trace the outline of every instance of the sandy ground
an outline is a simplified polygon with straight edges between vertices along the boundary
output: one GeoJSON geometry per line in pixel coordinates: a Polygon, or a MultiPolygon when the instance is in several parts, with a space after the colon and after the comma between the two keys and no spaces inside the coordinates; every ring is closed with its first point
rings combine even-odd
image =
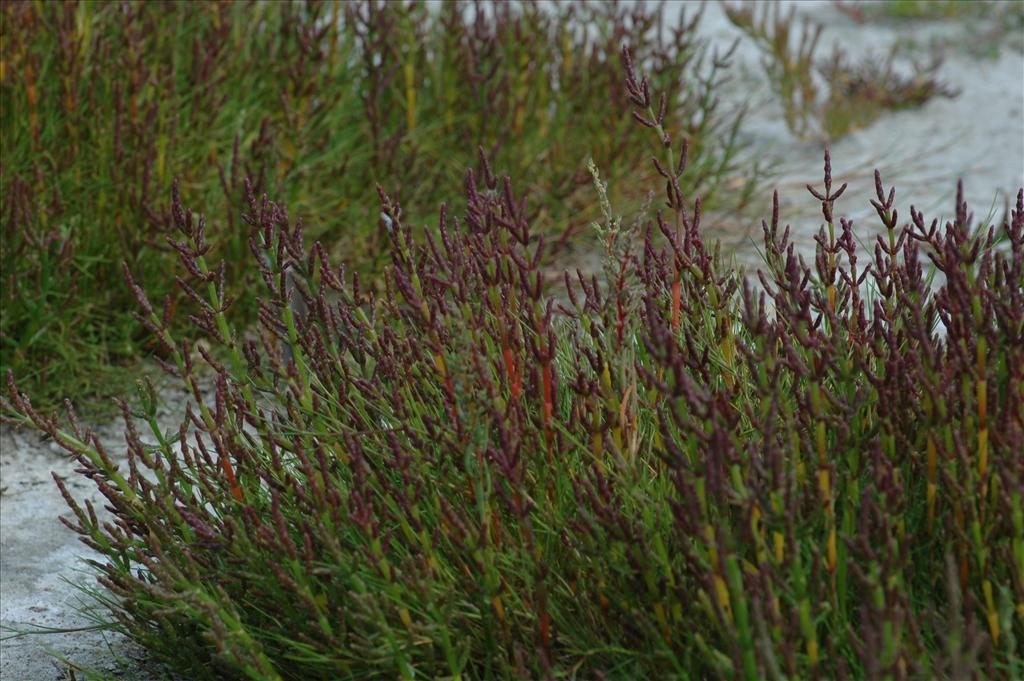
{"type": "MultiPolygon", "coordinates": [[[[951,23],[859,26],[836,11],[830,3],[800,2],[797,9],[828,25],[823,36],[823,55],[839,40],[853,56],[882,52],[895,41],[935,38],[950,46],[941,77],[962,91],[959,98],[934,100],[919,110],[892,114],[832,145],[836,180],[852,185],[837,210],[863,225],[857,233],[867,243],[878,226],[868,201],[873,196],[871,170],[879,166],[887,185],[897,184],[897,205],[902,216],[908,216],[910,200],[930,218],[951,214],[957,178],[964,177],[966,194],[977,216],[985,216],[994,204],[999,213],[1005,197],[1024,184],[1024,54],[1005,47],[997,58],[976,60],[954,46],[965,40],[962,29],[951,23]]],[[[0,646],[0,677],[5,681],[48,681],[71,678],[57,655],[113,678],[155,679],[138,648],[119,636],[89,631],[7,638],[15,631],[35,627],[78,628],[93,623],[79,612],[81,595],[71,584],[93,585],[93,578],[83,571],[82,559],[91,553],[55,517],[68,511],[51,478],[51,470],[64,477],[76,498],[98,497],[89,483],[75,474],[74,467],[56,447],[29,433],[16,433],[5,427],[0,428],[0,593],[0,620],[5,638],[0,646]]],[[[734,94],[751,103],[754,114],[747,133],[762,159],[771,159],[786,221],[793,224],[797,241],[813,247],[810,236],[817,228],[816,205],[802,186],[821,181],[821,143],[795,141],[781,123],[780,109],[771,100],[762,78],[757,51],[746,45],[736,57],[748,75],[734,94]]],[[[727,235],[738,245],[737,261],[755,266],[760,220],[753,220],[740,232],[727,235]]],[[[725,45],[738,35],[716,5],[709,5],[703,29],[725,45]]],[[[114,453],[120,452],[120,431],[116,424],[103,426],[99,432],[114,453]]],[[[180,415],[183,401],[172,394],[162,417],[171,426],[180,415]]],[[[771,188],[761,198],[766,213],[770,208],[771,188]]],[[[677,12],[682,5],[670,4],[669,13],[677,12]]]]}
{"type": "MultiPolygon", "coordinates": [[[[74,465],[51,443],[42,442],[34,433],[14,433],[5,428],[0,435],[0,535],[0,583],[2,590],[0,617],[4,640],[0,649],[0,677],[6,681],[39,681],[71,678],[58,658],[63,658],[113,677],[136,667],[143,653],[121,637],[96,631],[11,637],[14,633],[39,627],[76,628],[94,624],[85,615],[75,612],[84,604],[82,594],[68,582],[91,586],[95,582],[90,575],[82,573],[82,558],[94,554],[77,540],[77,536],[55,519],[68,510],[50,475],[52,470],[64,479],[71,493],[80,499],[89,498],[96,502],[99,496],[88,480],[74,473],[74,465]]],[[[107,428],[103,438],[116,448],[115,429],[107,428]]]]}
{"type": "MultiPolygon", "coordinates": [[[[151,680],[163,677],[153,665],[146,665],[144,651],[124,637],[108,631],[80,629],[94,627],[97,621],[88,615],[92,601],[79,587],[95,588],[94,572],[83,561],[98,556],[78,540],[78,536],[56,519],[71,513],[52,478],[52,473],[60,476],[71,494],[79,501],[91,499],[100,518],[104,515],[103,498],[88,479],[75,473],[76,466],[63,449],[34,432],[4,427],[0,427],[0,621],[3,640],[0,650],[0,678],[4,681],[54,681],[74,678],[68,670],[87,670],[104,678],[151,680]],[[58,633],[39,633],[46,628],[70,630],[58,633]],[[23,635],[17,633],[34,630],[38,633],[23,635]]],[[[162,428],[177,428],[186,402],[182,389],[164,388],[160,392],[162,406],[157,415],[162,428]]],[[[124,442],[120,420],[94,428],[115,462],[124,462],[124,442]]],[[[137,424],[146,441],[144,424],[137,424]]]]}

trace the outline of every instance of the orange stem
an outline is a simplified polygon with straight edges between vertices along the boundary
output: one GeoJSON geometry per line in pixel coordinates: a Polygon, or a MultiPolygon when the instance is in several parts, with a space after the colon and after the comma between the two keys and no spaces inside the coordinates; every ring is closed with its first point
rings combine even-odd
{"type": "Polygon", "coordinates": [[[220,456],[220,461],[221,467],[227,480],[233,496],[237,501],[242,502],[244,498],[242,490],[238,483],[232,466],[227,456],[220,456]]]}

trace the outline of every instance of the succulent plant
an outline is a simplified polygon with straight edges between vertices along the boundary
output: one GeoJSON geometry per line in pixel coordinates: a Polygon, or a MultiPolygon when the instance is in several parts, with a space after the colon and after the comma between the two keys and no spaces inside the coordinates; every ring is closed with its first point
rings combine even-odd
{"type": "Polygon", "coordinates": [[[539,268],[549,241],[532,230],[529,207],[483,152],[464,180],[464,211],[442,208],[429,226],[412,226],[396,198],[378,189],[389,262],[379,291],[338,267],[321,241],[307,246],[301,221],[248,186],[244,222],[249,228],[250,266],[259,271],[258,325],[236,324],[231,287],[206,222],[184,206],[177,185],[171,198],[172,245],[181,262],[177,284],[191,312],[192,333],[176,328],[125,267],[126,280],[168,372],[193,395],[178,432],[160,432],[153,393],[143,382],[135,406],[124,403],[128,465],[119,469],[99,441],[71,416],[66,425],[37,411],[8,374],[7,418],[37,428],[68,450],[106,498],[109,520],[61,487],[74,515],[64,521],[103,557],[93,563],[117,625],[188,678],[934,678],[1011,678],[1023,675],[1024,584],[1024,188],[1002,226],[976,224],[960,195],[950,222],[930,221],[914,208],[903,223],[880,176],[872,200],[883,233],[868,250],[840,208],[849,201],[826,156],[823,185],[807,187],[823,213],[813,264],[798,256],[776,201],[763,225],[765,266],[754,283],[723,263],[701,232],[701,201],[686,190],[687,153],[665,124],[671,105],[624,51],[625,91],[660,158],[653,163],[666,203],[629,221],[616,216],[596,164],[590,174],[603,216],[594,229],[606,254],[603,276],[566,273],[562,300],[544,294],[539,268]],[[308,313],[294,314],[296,295],[308,313]]]}

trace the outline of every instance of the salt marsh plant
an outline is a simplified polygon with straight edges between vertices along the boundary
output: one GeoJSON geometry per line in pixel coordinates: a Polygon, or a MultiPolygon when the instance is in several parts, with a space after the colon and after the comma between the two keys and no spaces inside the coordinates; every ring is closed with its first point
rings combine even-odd
{"type": "Polygon", "coordinates": [[[563,303],[544,296],[539,269],[549,241],[532,230],[530,206],[480,149],[480,162],[464,176],[464,210],[442,207],[428,225],[412,225],[397,198],[381,190],[377,207],[391,248],[379,291],[338,267],[322,242],[307,243],[300,218],[247,187],[245,213],[251,266],[259,271],[258,326],[237,325],[227,265],[213,256],[221,233],[182,204],[187,188],[175,186],[170,211],[181,293],[194,327],[184,334],[126,265],[125,277],[166,369],[193,397],[178,431],[164,433],[156,422],[157,399],[144,381],[134,402],[124,402],[128,466],[120,466],[70,412],[64,424],[37,411],[8,373],[7,417],[46,433],[71,454],[104,497],[110,516],[77,501],[57,477],[74,515],[64,521],[101,555],[94,564],[115,624],[188,678],[314,679],[323,678],[1014,678],[1024,675],[1024,234],[1024,188],[1003,225],[976,224],[960,195],[950,221],[897,215],[894,191],[876,174],[876,223],[855,226],[841,211],[850,201],[826,157],[823,182],[807,188],[823,214],[812,263],[798,255],[776,201],[763,225],[765,264],[758,287],[724,265],[701,231],[702,203],[683,183],[689,168],[686,139],[666,128],[671,103],[624,52],[625,90],[655,155],[663,206],[632,219],[618,218],[595,165],[590,172],[603,214],[593,230],[607,256],[603,276],[566,273],[563,303]],[[291,296],[301,296],[307,315],[294,315],[291,296]]]}
{"type": "Polygon", "coordinates": [[[903,75],[893,66],[899,53],[895,44],[885,57],[870,56],[858,61],[850,60],[838,46],[827,60],[817,57],[816,53],[824,26],[804,17],[802,24],[795,22],[796,6],[783,15],[780,2],[746,2],[735,5],[722,3],[728,19],[756,43],[764,54],[763,65],[774,92],[782,106],[787,127],[798,137],[817,136],[833,140],[872,123],[887,111],[918,107],[935,97],[954,97],[958,92],[936,78],[942,60],[935,56],[928,62],[913,61],[911,75],[903,75]]]}
{"type": "Polygon", "coordinates": [[[0,105],[2,109],[2,320],[0,324],[0,364],[18,374],[41,398],[104,392],[121,365],[148,349],[130,317],[134,304],[116,284],[123,259],[160,299],[170,292],[172,325],[188,323],[175,312],[184,295],[162,277],[177,256],[165,243],[174,226],[167,200],[172,176],[203,206],[221,235],[210,258],[225,259],[225,278],[233,285],[252,283],[245,232],[236,212],[248,176],[257,194],[268,190],[304,217],[308,230],[374,284],[378,265],[387,261],[390,240],[378,226],[374,183],[384,182],[409,205],[421,211],[457,193],[467,169],[475,165],[477,145],[516,175],[533,206],[532,223],[558,246],[570,240],[596,214],[584,161],[592,154],[614,183],[613,195],[628,206],[641,202],[646,178],[636,175],[640,135],[618,113],[626,98],[616,71],[618,47],[628,36],[659,85],[670,89],[675,106],[671,127],[691,140],[693,172],[685,181],[715,198],[721,180],[735,175],[741,112],[727,110],[714,95],[730,68],[699,34],[699,16],[690,13],[668,31],[660,8],[558,3],[545,9],[531,2],[485,6],[451,2],[432,12],[423,3],[370,1],[325,3],[207,2],[4,2],[0,56],[0,105]]]}

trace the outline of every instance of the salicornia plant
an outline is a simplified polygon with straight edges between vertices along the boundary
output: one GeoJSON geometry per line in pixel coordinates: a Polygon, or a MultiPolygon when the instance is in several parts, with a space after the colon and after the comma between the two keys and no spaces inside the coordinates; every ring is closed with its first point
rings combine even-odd
{"type": "Polygon", "coordinates": [[[755,284],[723,264],[701,232],[701,200],[686,188],[687,148],[667,125],[672,106],[625,51],[625,89],[641,131],[648,134],[666,204],[631,221],[617,216],[596,164],[589,170],[602,216],[595,229],[606,258],[603,276],[566,273],[562,301],[546,296],[539,268],[549,241],[532,230],[529,205],[484,154],[464,179],[464,210],[441,209],[428,226],[413,226],[396,198],[379,189],[380,225],[390,244],[381,288],[368,287],[336,265],[322,241],[307,245],[301,219],[248,188],[245,210],[251,266],[259,272],[258,325],[238,325],[225,263],[212,256],[218,236],[172,192],[172,246],[182,261],[177,284],[194,325],[186,335],[127,267],[128,283],[166,370],[192,394],[179,431],[160,432],[153,393],[143,382],[135,405],[124,404],[128,465],[120,466],[72,416],[65,426],[37,411],[8,375],[8,418],[44,431],[71,454],[105,497],[110,517],[77,502],[57,478],[75,515],[66,521],[102,558],[95,562],[116,625],[190,679],[512,678],[1012,678],[1024,675],[1024,334],[1024,188],[1003,226],[975,225],[962,197],[945,225],[914,211],[903,223],[880,176],[872,202],[883,234],[866,250],[839,205],[850,201],[826,159],[823,185],[808,187],[823,215],[813,264],[798,256],[775,202],[764,228],[765,267],[755,284]]]}
{"type": "Polygon", "coordinates": [[[913,73],[908,76],[901,75],[894,66],[900,45],[893,45],[884,59],[870,56],[858,61],[851,61],[838,46],[827,60],[815,56],[824,26],[804,17],[800,30],[796,28],[796,6],[791,6],[787,14],[782,13],[780,3],[743,2],[736,5],[722,3],[728,19],[754,41],[764,54],[763,65],[773,91],[780,101],[787,126],[798,137],[816,136],[833,140],[871,124],[887,111],[918,107],[935,97],[954,97],[959,93],[936,78],[942,60],[934,55],[929,63],[913,62],[913,73]]]}

